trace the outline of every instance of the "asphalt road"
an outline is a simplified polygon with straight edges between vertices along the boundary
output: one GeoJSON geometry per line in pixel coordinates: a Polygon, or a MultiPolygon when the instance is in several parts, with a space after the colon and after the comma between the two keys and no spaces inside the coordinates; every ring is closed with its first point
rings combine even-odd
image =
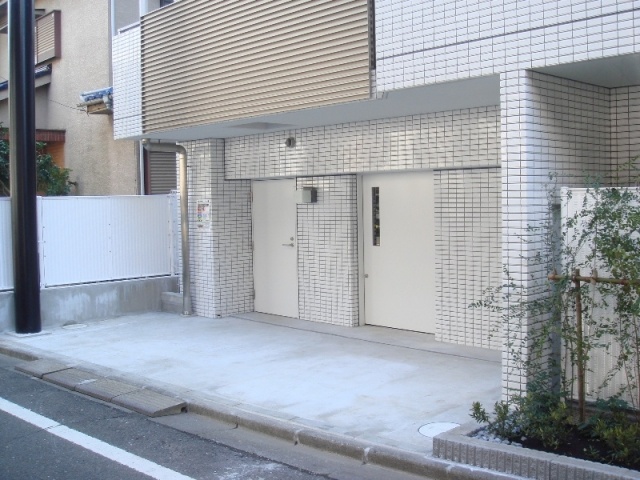
{"type": "Polygon", "coordinates": [[[14,371],[17,360],[0,355],[0,479],[15,480],[58,479],[62,480],[89,479],[171,479],[262,480],[361,479],[410,480],[418,477],[361,463],[357,461],[299,446],[191,414],[183,414],[153,419],[65,390],[14,371]]]}

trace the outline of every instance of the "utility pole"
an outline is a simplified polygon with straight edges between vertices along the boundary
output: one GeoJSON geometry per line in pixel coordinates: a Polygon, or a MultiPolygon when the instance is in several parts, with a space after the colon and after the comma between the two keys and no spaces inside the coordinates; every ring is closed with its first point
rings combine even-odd
{"type": "Polygon", "coordinates": [[[34,0],[8,0],[9,89],[10,179],[13,252],[15,323],[16,333],[37,333],[41,331],[39,263],[37,229],[36,183],[35,112],[34,43],[34,0]]]}

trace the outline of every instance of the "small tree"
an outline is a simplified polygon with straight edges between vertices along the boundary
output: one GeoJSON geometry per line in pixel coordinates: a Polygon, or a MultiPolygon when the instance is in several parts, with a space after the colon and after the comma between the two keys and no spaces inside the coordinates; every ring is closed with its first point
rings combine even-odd
{"type": "Polygon", "coordinates": [[[69,180],[70,169],[61,167],[55,164],[51,155],[45,152],[46,144],[41,142],[36,142],[37,187],[37,191],[49,196],[64,196],[70,193],[71,187],[74,183],[69,180]]]}
{"type": "Polygon", "coordinates": [[[630,178],[627,183],[631,188],[604,187],[592,180],[582,202],[559,223],[557,217],[557,188],[550,182],[548,216],[538,224],[528,227],[537,238],[545,238],[542,247],[526,260],[538,271],[548,271],[550,278],[538,295],[531,295],[505,271],[506,282],[487,291],[485,297],[471,306],[497,310],[506,326],[505,346],[517,368],[524,372],[529,381],[527,390],[495,404],[493,421],[479,403],[473,404],[472,417],[481,422],[489,421],[489,432],[514,440],[525,438],[534,439],[554,450],[563,445],[572,431],[598,442],[598,447],[586,453],[589,458],[636,468],[640,467],[640,201],[639,178],[630,178]],[[610,359],[608,370],[600,385],[592,384],[586,392],[585,379],[593,359],[605,355],[610,359]],[[522,329],[529,318],[540,319],[532,328],[522,329]],[[586,401],[593,402],[587,413],[586,401]],[[573,410],[575,400],[579,408],[573,410]]]}
{"type": "MultiPolygon", "coordinates": [[[[61,167],[55,164],[51,155],[46,152],[46,143],[42,142],[36,142],[37,191],[45,195],[54,196],[59,196],[68,195],[74,182],[69,181],[69,177],[71,170],[67,168],[61,167]]],[[[0,196],[10,196],[10,161],[9,156],[10,150],[8,141],[0,139],[0,196]]],[[[0,135],[4,137],[7,130],[0,125],[0,135]]]]}

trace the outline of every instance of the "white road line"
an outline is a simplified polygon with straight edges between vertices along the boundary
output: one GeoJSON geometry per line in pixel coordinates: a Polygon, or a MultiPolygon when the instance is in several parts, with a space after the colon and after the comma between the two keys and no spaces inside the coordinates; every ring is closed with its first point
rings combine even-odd
{"type": "Polygon", "coordinates": [[[193,480],[192,478],[181,474],[138,456],[60,424],[52,420],[4,399],[0,397],[0,410],[81,447],[158,480],[193,480]]]}

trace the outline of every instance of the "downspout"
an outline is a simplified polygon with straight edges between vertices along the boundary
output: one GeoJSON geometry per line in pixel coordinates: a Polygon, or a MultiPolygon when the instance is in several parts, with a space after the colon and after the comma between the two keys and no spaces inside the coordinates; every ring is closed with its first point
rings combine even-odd
{"type": "MultiPolygon", "coordinates": [[[[142,140],[139,144],[139,156],[138,173],[140,181],[139,188],[139,194],[144,195],[147,193],[145,189],[145,173],[144,150],[145,146],[142,140]]],[[[148,13],[148,0],[139,0],[138,13],[138,22],[140,25],[141,18],[148,13]]]]}
{"type": "Polygon", "coordinates": [[[142,142],[137,142],[138,152],[138,165],[139,191],[139,195],[143,195],[147,194],[145,182],[145,164],[144,153],[145,147],[142,142]]]}
{"type": "Polygon", "coordinates": [[[192,315],[192,308],[190,272],[189,226],[188,211],[187,167],[187,154],[186,150],[183,146],[170,143],[152,143],[147,139],[143,139],[141,143],[147,151],[170,152],[179,154],[179,190],[180,198],[182,253],[182,265],[183,315],[192,315]]]}

